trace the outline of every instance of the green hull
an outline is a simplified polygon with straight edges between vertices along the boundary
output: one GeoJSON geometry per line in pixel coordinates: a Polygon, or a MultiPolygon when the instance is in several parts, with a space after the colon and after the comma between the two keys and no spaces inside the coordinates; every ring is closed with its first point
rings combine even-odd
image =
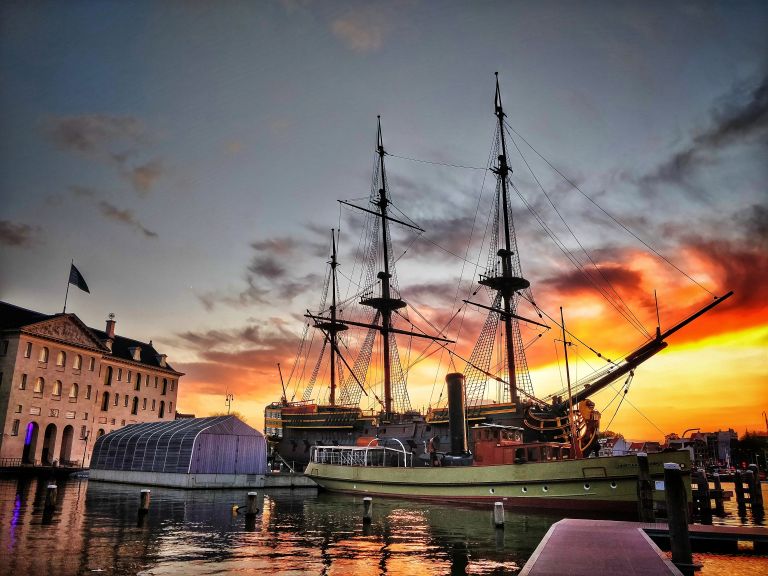
{"type": "MultiPolygon", "coordinates": [[[[637,510],[638,465],[636,455],[506,465],[449,467],[393,467],[340,465],[310,462],[304,473],[323,488],[332,491],[394,497],[472,502],[501,501],[512,507],[578,509],[599,512],[623,512],[634,514],[637,510]]],[[[663,463],[677,462],[685,472],[690,472],[691,466],[689,452],[683,451],[647,455],[653,481],[663,481],[663,463]]],[[[654,492],[654,502],[664,503],[664,492],[659,484],[654,492]]],[[[690,474],[685,474],[685,479],[690,503],[690,474]]]]}

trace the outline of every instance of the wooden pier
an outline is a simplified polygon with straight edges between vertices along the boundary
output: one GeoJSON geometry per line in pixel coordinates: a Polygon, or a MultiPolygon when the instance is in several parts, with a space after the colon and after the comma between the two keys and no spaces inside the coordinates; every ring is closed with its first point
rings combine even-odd
{"type": "MultiPolygon", "coordinates": [[[[654,542],[659,542],[664,548],[668,548],[669,534],[666,523],[643,523],[600,520],[565,519],[553,524],[522,570],[521,576],[595,576],[620,574],[628,576],[682,575],[680,571],[654,542]]],[[[756,552],[761,553],[768,551],[768,528],[689,525],[689,532],[692,549],[702,551],[715,551],[736,550],[739,541],[752,541],[756,552]]]]}

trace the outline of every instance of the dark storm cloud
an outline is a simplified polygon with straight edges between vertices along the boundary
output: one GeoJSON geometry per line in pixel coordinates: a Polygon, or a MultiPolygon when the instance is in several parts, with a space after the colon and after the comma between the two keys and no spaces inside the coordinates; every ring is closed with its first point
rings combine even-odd
{"type": "Polygon", "coordinates": [[[119,223],[131,226],[149,238],[157,238],[158,234],[144,227],[137,219],[131,210],[125,209],[121,209],[106,201],[99,201],[98,206],[99,210],[106,218],[119,223]]]}
{"type": "Polygon", "coordinates": [[[37,226],[32,226],[27,224],[11,222],[6,220],[0,220],[0,245],[12,247],[19,247],[24,248],[32,246],[37,242],[42,229],[37,226]]]}
{"type": "Polygon", "coordinates": [[[765,144],[768,139],[768,77],[764,77],[754,88],[745,90],[743,86],[736,87],[721,106],[712,111],[711,126],[692,135],[689,146],[675,154],[657,167],[654,171],[639,178],[636,182],[643,187],[652,189],[661,184],[673,184],[685,186],[698,169],[712,162],[714,155],[726,147],[740,143],[759,142],[765,144]]]}
{"type": "Polygon", "coordinates": [[[271,256],[255,256],[248,265],[247,269],[250,274],[264,279],[273,280],[284,277],[286,273],[286,270],[281,262],[271,256]]]}
{"type": "Polygon", "coordinates": [[[579,270],[572,270],[547,279],[542,283],[555,290],[559,295],[575,294],[594,290],[594,283],[604,288],[607,282],[616,290],[623,294],[632,293],[640,290],[642,275],[638,272],[617,264],[603,264],[598,266],[599,272],[592,268],[588,270],[588,277],[579,270]]]}

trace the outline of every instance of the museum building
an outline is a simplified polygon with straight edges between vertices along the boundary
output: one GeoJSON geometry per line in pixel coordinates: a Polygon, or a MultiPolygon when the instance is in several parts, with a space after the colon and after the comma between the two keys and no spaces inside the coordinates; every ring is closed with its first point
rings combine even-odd
{"type": "Polygon", "coordinates": [[[47,315],[0,301],[0,467],[31,465],[88,466],[90,458],[88,447],[97,437],[130,424],[174,420],[180,373],[151,344],[116,335],[114,318],[111,314],[103,331],[88,327],[75,314],[63,313],[47,315]]]}

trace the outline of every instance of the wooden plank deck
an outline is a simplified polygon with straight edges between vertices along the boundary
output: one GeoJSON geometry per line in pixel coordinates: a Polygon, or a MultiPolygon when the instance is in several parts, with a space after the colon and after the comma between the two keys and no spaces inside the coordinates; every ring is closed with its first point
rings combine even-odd
{"type": "Polygon", "coordinates": [[[640,576],[683,575],[645,533],[641,524],[630,522],[620,522],[600,520],[565,519],[553,524],[522,570],[521,576],[596,576],[605,575],[640,576]]]}

